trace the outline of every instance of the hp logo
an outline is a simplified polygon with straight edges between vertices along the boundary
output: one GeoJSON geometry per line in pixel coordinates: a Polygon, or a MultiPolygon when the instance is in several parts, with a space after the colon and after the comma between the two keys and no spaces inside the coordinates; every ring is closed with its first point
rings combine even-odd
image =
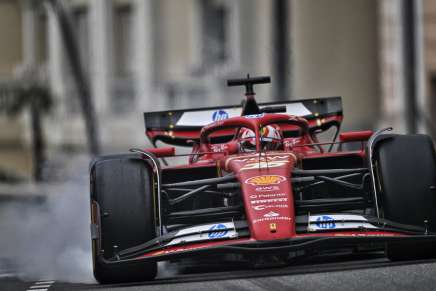
{"type": "Polygon", "coordinates": [[[321,228],[322,229],[332,229],[336,228],[335,222],[333,218],[329,216],[324,216],[326,215],[319,217],[316,219],[316,223],[317,227],[321,228]]]}
{"type": "Polygon", "coordinates": [[[226,111],[222,110],[218,110],[214,112],[212,116],[212,120],[214,121],[218,121],[226,119],[230,118],[229,117],[229,115],[226,111]]]}
{"type": "Polygon", "coordinates": [[[214,232],[210,232],[208,235],[209,238],[220,238],[225,237],[228,232],[227,227],[223,224],[216,224],[209,228],[209,231],[213,231],[214,232]],[[223,231],[218,231],[218,230],[222,230],[223,231]]]}

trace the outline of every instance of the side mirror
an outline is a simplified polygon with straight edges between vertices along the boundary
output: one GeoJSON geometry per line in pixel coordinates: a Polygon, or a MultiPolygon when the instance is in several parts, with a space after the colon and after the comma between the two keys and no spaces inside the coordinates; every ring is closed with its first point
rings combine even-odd
{"type": "Polygon", "coordinates": [[[174,156],[175,154],[175,147],[163,147],[159,148],[154,148],[144,149],[145,152],[148,152],[153,154],[157,157],[159,158],[166,157],[174,156]]]}
{"type": "Polygon", "coordinates": [[[373,135],[373,131],[371,130],[366,130],[364,131],[354,131],[344,132],[340,133],[339,137],[339,141],[342,142],[349,142],[362,141],[366,141],[373,135]]]}

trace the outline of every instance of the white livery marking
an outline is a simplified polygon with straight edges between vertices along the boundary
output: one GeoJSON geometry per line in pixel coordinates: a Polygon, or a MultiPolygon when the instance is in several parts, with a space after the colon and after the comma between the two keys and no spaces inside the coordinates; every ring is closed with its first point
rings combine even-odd
{"type": "MultiPolygon", "coordinates": [[[[310,216],[308,231],[328,230],[343,229],[357,229],[361,228],[372,229],[377,229],[377,227],[368,222],[366,218],[360,215],[342,214],[323,214],[321,215],[316,215],[310,216]]],[[[302,222],[303,217],[297,217],[297,222],[302,222]]]]}
{"type": "MultiPolygon", "coordinates": [[[[176,125],[179,126],[203,126],[212,123],[212,122],[234,117],[241,116],[242,107],[238,107],[236,108],[221,108],[209,110],[197,111],[192,111],[184,112],[181,117],[178,121],[176,125]]],[[[307,109],[302,102],[296,103],[286,104],[286,114],[292,115],[301,116],[311,115],[313,113],[307,109]]],[[[261,106],[262,108],[266,106],[261,106]]]]}
{"type": "Polygon", "coordinates": [[[286,104],[286,113],[291,115],[302,116],[310,115],[313,113],[307,109],[304,105],[303,103],[292,103],[290,104],[286,104]]]}
{"type": "Polygon", "coordinates": [[[240,116],[242,108],[229,108],[227,109],[218,109],[199,111],[184,112],[181,117],[176,124],[178,126],[203,126],[209,124],[213,122],[233,117],[240,116]],[[228,114],[225,117],[228,117],[224,119],[224,114],[228,114]],[[216,116],[217,112],[219,113],[219,116],[216,116]],[[215,115],[215,120],[213,119],[215,115]]]}
{"type": "Polygon", "coordinates": [[[271,211],[263,215],[265,217],[274,217],[279,216],[279,214],[275,212],[271,211]]]}
{"type": "Polygon", "coordinates": [[[218,239],[227,238],[236,238],[238,234],[235,229],[235,226],[233,222],[224,222],[220,223],[210,224],[191,227],[181,230],[176,233],[176,236],[184,235],[185,236],[175,238],[165,245],[169,246],[187,242],[193,242],[197,241],[218,239]]]}
{"type": "Polygon", "coordinates": [[[285,198],[273,198],[271,199],[265,199],[255,200],[251,200],[251,204],[259,204],[272,203],[281,202],[285,202],[289,199],[285,198]]]}
{"type": "Polygon", "coordinates": [[[252,206],[254,210],[259,211],[269,208],[289,208],[289,205],[285,204],[274,204],[272,205],[262,205],[252,206]]]}

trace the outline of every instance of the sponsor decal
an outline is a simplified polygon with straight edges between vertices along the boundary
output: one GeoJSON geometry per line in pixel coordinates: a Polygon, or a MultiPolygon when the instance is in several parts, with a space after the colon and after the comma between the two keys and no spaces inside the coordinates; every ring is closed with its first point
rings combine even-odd
{"type": "Polygon", "coordinates": [[[261,222],[269,221],[282,220],[287,221],[291,221],[291,218],[289,217],[282,217],[279,216],[275,217],[266,217],[258,219],[254,219],[253,222],[255,224],[261,222]]]}
{"type": "Polygon", "coordinates": [[[254,189],[258,192],[259,192],[276,191],[280,189],[278,186],[259,186],[261,187],[257,187],[254,189]]]}
{"type": "Polygon", "coordinates": [[[225,237],[228,232],[227,227],[223,224],[216,224],[209,228],[210,231],[214,231],[215,232],[210,232],[208,235],[209,238],[220,238],[225,237]],[[221,231],[216,231],[218,230],[223,230],[221,231]]]}
{"type": "Polygon", "coordinates": [[[258,197],[260,198],[264,198],[279,197],[283,197],[287,195],[284,193],[267,193],[265,194],[259,194],[258,197]]]}
{"type": "Polygon", "coordinates": [[[271,199],[265,199],[253,200],[252,199],[251,204],[259,204],[272,203],[281,202],[285,202],[289,199],[287,198],[273,198],[271,199]]]}
{"type": "MultiPolygon", "coordinates": [[[[319,218],[323,216],[327,216],[331,218],[337,222],[340,221],[356,221],[367,222],[367,220],[364,216],[360,215],[352,214],[337,214],[323,213],[325,214],[314,215],[310,215],[310,221],[311,223],[316,224],[316,223],[318,219],[319,218]]],[[[302,223],[306,223],[308,218],[304,218],[304,216],[298,216],[297,218],[297,222],[302,223]]]]}
{"type": "Polygon", "coordinates": [[[264,113],[260,113],[262,114],[256,114],[246,115],[243,117],[251,119],[256,118],[260,118],[264,116],[264,113]]]}
{"type": "Polygon", "coordinates": [[[290,207],[286,204],[276,204],[272,205],[258,205],[252,206],[254,210],[259,211],[264,210],[268,208],[286,208],[290,207]]]}
{"type": "MultiPolygon", "coordinates": [[[[223,111],[228,114],[228,118],[232,117],[241,116],[242,107],[238,107],[236,108],[229,108],[217,110],[198,110],[194,111],[184,112],[181,117],[177,122],[176,126],[202,126],[206,125],[210,123],[211,117],[213,118],[213,114],[218,111],[223,111]]],[[[305,107],[302,103],[292,103],[290,104],[286,104],[286,113],[292,115],[301,116],[305,116],[313,113],[305,107]]],[[[246,116],[244,117],[248,118],[258,118],[262,115],[246,116]]]]}
{"type": "Polygon", "coordinates": [[[192,242],[208,240],[223,238],[233,238],[237,237],[237,233],[233,222],[221,222],[223,223],[201,225],[185,228],[180,230],[175,234],[176,238],[172,239],[166,246],[181,244],[189,242],[192,242]]]}
{"type": "Polygon", "coordinates": [[[249,196],[249,198],[254,199],[260,198],[264,198],[281,197],[286,196],[286,194],[284,193],[266,193],[264,194],[254,194],[249,196]]]}
{"type": "Polygon", "coordinates": [[[263,215],[265,217],[274,217],[279,216],[279,214],[273,211],[271,211],[263,215]]]}
{"type": "Polygon", "coordinates": [[[295,145],[299,144],[304,143],[304,140],[301,138],[292,138],[294,139],[284,141],[283,143],[285,147],[293,147],[295,145]]]}
{"type": "Polygon", "coordinates": [[[213,121],[217,121],[224,120],[229,118],[229,114],[226,111],[222,110],[218,110],[213,113],[212,118],[213,121]]]}
{"type": "Polygon", "coordinates": [[[287,163],[289,163],[289,161],[272,161],[270,162],[260,162],[245,164],[241,169],[240,167],[240,171],[258,169],[271,168],[280,167],[286,164],[287,163]]]}
{"type": "Polygon", "coordinates": [[[282,154],[262,154],[250,155],[242,157],[231,157],[227,159],[225,163],[225,167],[227,168],[229,163],[232,162],[246,162],[255,163],[269,161],[267,162],[274,161],[284,161],[289,162],[289,158],[292,158],[295,162],[298,158],[292,153],[284,153],[282,154]]]}
{"type": "Polygon", "coordinates": [[[286,178],[282,176],[276,175],[264,175],[260,176],[256,176],[246,179],[245,182],[246,184],[250,184],[254,186],[261,186],[274,184],[278,184],[286,180],[286,178]]]}
{"type": "Polygon", "coordinates": [[[335,220],[332,217],[324,215],[319,217],[316,220],[316,225],[318,228],[325,229],[332,229],[336,228],[335,220]]]}
{"type": "MultiPolygon", "coordinates": [[[[360,215],[348,214],[325,214],[319,215],[310,216],[309,220],[310,222],[310,226],[308,226],[308,231],[312,231],[334,229],[336,230],[341,229],[377,229],[377,227],[368,222],[366,218],[360,215]]],[[[296,220],[297,223],[306,223],[305,217],[297,217],[296,220]]]]}
{"type": "Polygon", "coordinates": [[[288,155],[277,155],[273,156],[269,155],[267,156],[263,156],[259,157],[258,155],[254,157],[246,158],[238,158],[232,159],[233,161],[242,162],[252,162],[267,161],[286,160],[287,160],[289,156],[293,156],[290,154],[288,155]]]}
{"type": "Polygon", "coordinates": [[[214,152],[222,152],[227,150],[228,148],[229,147],[225,144],[214,144],[212,145],[211,146],[211,150],[214,152]]]}
{"type": "Polygon", "coordinates": [[[225,112],[229,118],[239,116],[241,115],[241,108],[228,108],[224,109],[202,110],[183,112],[181,118],[177,121],[176,126],[204,126],[211,123],[211,118],[212,120],[215,112],[220,112],[222,113],[217,113],[217,117],[220,116],[221,119],[224,114],[223,112],[225,112]]]}

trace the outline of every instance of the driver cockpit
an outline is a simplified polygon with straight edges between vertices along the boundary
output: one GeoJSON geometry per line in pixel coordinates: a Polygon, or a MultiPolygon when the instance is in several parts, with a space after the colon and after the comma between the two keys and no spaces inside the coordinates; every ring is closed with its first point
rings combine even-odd
{"type": "MultiPolygon", "coordinates": [[[[279,150],[283,148],[283,135],[278,125],[268,125],[261,128],[259,132],[259,139],[261,150],[266,151],[272,151],[279,150]]],[[[239,132],[238,140],[239,144],[239,152],[252,152],[256,151],[256,135],[254,131],[250,129],[243,127],[239,132]]]]}

